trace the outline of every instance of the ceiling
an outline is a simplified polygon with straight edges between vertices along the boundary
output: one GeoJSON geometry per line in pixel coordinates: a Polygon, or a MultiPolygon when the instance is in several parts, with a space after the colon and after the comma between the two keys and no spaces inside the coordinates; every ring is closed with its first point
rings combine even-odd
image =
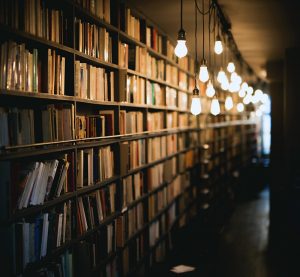
{"type": "MultiPolygon", "coordinates": [[[[266,79],[265,65],[267,61],[283,59],[285,49],[299,44],[299,33],[300,35],[299,20],[300,8],[297,7],[297,0],[219,0],[218,2],[227,19],[231,24],[231,32],[239,50],[243,58],[260,78],[266,79]]],[[[177,33],[180,26],[180,0],[127,0],[130,4],[154,22],[175,41],[177,37],[177,33]]],[[[194,30],[195,26],[194,15],[194,0],[183,0],[183,26],[187,34],[187,45],[190,53],[194,54],[194,30]]],[[[198,55],[202,56],[202,27],[200,14],[198,12],[198,55]]],[[[206,31],[205,40],[208,41],[208,31],[206,31]]],[[[206,43],[206,52],[205,56],[207,57],[208,44],[206,43]]],[[[208,29],[207,19],[206,17],[205,28],[208,29]]],[[[209,0],[205,0],[207,6],[209,0]]],[[[202,1],[198,0],[200,6],[202,1]]]]}

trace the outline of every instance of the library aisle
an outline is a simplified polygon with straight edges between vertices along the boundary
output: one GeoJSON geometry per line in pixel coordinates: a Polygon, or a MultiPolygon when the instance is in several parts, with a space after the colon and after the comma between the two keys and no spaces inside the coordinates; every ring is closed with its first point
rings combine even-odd
{"type": "Polygon", "coordinates": [[[223,229],[213,231],[213,228],[206,231],[200,231],[199,222],[195,222],[180,234],[181,238],[174,248],[174,250],[168,262],[160,264],[148,276],[154,276],[154,273],[160,276],[178,276],[231,277],[266,277],[281,276],[278,268],[274,269],[274,261],[270,261],[267,251],[268,243],[269,207],[269,190],[266,188],[255,197],[245,200],[238,204],[230,219],[223,229]],[[183,265],[195,267],[195,271],[179,274],[174,273],[169,270],[178,265],[183,265]]]}

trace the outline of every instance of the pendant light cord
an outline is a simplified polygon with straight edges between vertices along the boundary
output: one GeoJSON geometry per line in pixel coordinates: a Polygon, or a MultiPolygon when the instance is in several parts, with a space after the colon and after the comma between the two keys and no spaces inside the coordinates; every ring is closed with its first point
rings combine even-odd
{"type": "MultiPolygon", "coordinates": [[[[203,40],[202,38],[203,42],[202,40],[203,44],[203,50],[202,55],[203,53],[202,57],[204,61],[204,50],[205,52],[204,46],[205,48],[204,43],[204,13],[202,15],[202,23],[203,27],[202,25],[203,35],[203,40]]],[[[204,11],[204,0],[202,0],[202,10],[204,11]]]]}
{"type": "Polygon", "coordinates": [[[181,26],[180,28],[182,31],[183,27],[182,29],[183,23],[183,0],[181,0],[181,16],[180,14],[181,22],[181,26]]]}
{"type": "Polygon", "coordinates": [[[197,5],[196,0],[194,1],[195,3],[195,70],[194,68],[195,74],[195,89],[197,86],[197,62],[198,58],[196,57],[198,57],[197,52],[197,8],[196,10],[197,5]]]}

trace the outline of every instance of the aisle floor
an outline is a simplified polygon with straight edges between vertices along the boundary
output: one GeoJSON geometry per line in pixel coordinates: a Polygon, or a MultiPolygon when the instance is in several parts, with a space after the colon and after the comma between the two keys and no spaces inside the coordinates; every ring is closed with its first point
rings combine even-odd
{"type": "Polygon", "coordinates": [[[246,200],[238,204],[228,222],[221,230],[214,231],[212,227],[205,230],[197,223],[193,223],[179,234],[176,246],[166,261],[162,264],[156,267],[150,272],[149,276],[181,276],[226,277],[278,277],[278,272],[271,270],[271,261],[267,258],[269,214],[269,191],[266,189],[261,192],[255,198],[246,200]],[[182,274],[176,274],[169,271],[172,267],[182,264],[195,267],[195,271],[182,274]]]}

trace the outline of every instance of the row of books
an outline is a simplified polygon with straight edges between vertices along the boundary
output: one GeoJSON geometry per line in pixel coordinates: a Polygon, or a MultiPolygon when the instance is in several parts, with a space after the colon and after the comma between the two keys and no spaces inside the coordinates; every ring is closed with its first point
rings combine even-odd
{"type": "Polygon", "coordinates": [[[44,257],[54,249],[62,245],[73,238],[75,230],[74,229],[74,210],[72,201],[68,201],[57,209],[37,216],[33,219],[14,224],[15,247],[16,269],[16,273],[22,272],[28,264],[39,260],[44,257]]]}
{"type": "Polygon", "coordinates": [[[156,28],[149,26],[147,26],[146,29],[146,45],[156,51],[160,53],[163,53],[163,36],[159,34],[156,28]]]}
{"type": "Polygon", "coordinates": [[[124,76],[123,73],[125,72],[120,72],[120,78],[124,78],[122,80],[126,81],[126,86],[124,90],[122,85],[121,88],[119,92],[120,100],[122,102],[127,102],[137,104],[145,104],[145,79],[134,75],[125,74],[124,76]],[[122,74],[123,76],[121,77],[122,74]]]}
{"type": "Polygon", "coordinates": [[[39,90],[40,78],[39,74],[40,70],[38,69],[39,65],[38,58],[38,50],[36,49],[29,50],[25,48],[25,44],[18,44],[12,41],[6,41],[1,44],[1,53],[0,68],[1,72],[0,77],[0,84],[2,89],[27,91],[36,92],[39,90]]]}
{"type": "Polygon", "coordinates": [[[17,209],[28,208],[26,207],[43,204],[46,201],[48,201],[58,197],[62,194],[74,191],[74,178],[73,174],[74,166],[74,155],[70,154],[66,154],[62,159],[58,159],[46,161],[27,163],[21,163],[21,162],[12,164],[10,169],[12,173],[12,178],[11,183],[13,190],[12,194],[13,206],[17,209]]]}
{"type": "Polygon", "coordinates": [[[95,183],[103,181],[114,176],[115,175],[114,162],[114,152],[111,146],[105,146],[107,147],[94,148],[90,148],[78,150],[77,157],[77,177],[76,175],[77,183],[77,188],[82,188],[86,186],[90,186],[95,184],[95,183]]]}
{"type": "Polygon", "coordinates": [[[179,151],[190,147],[199,145],[199,143],[198,139],[199,133],[195,131],[190,131],[192,132],[186,132],[179,134],[178,135],[178,147],[179,151]]]}
{"type": "MultiPolygon", "coordinates": [[[[167,129],[171,128],[175,128],[178,127],[178,119],[177,114],[178,116],[177,112],[173,111],[174,112],[167,112],[166,117],[166,127],[167,129]]],[[[183,114],[179,114],[180,116],[183,114]]],[[[180,127],[184,127],[182,126],[180,125],[180,127]]]]}
{"type": "Polygon", "coordinates": [[[178,86],[178,69],[177,67],[170,64],[166,64],[166,80],[165,78],[166,82],[167,82],[176,86],[178,86]]]}
{"type": "Polygon", "coordinates": [[[132,175],[127,176],[122,179],[121,191],[122,199],[122,210],[125,210],[129,204],[130,204],[134,201],[140,198],[143,194],[144,188],[143,190],[144,182],[144,176],[143,172],[139,172],[132,175]]]}
{"type": "Polygon", "coordinates": [[[191,126],[189,124],[189,114],[185,113],[179,113],[178,120],[178,126],[183,127],[187,127],[191,126]]]}
{"type": "Polygon", "coordinates": [[[108,23],[110,23],[111,15],[111,11],[110,0],[75,0],[76,3],[80,5],[85,9],[86,9],[93,14],[99,18],[103,20],[108,23]]]}
{"type": "Polygon", "coordinates": [[[68,18],[64,14],[63,10],[57,9],[51,5],[45,0],[29,0],[23,1],[14,0],[10,1],[1,1],[0,7],[1,13],[1,23],[6,24],[15,29],[22,30],[29,33],[46,39],[54,42],[64,44],[67,40],[67,35],[70,30],[68,28],[68,18]]]}
{"type": "MultiPolygon", "coordinates": [[[[184,72],[179,70],[178,82],[178,86],[182,89],[183,89],[187,90],[188,88],[188,75],[184,72]]],[[[174,71],[173,67],[171,70],[172,71],[174,71]]],[[[176,81],[175,79],[174,81],[176,81]]]]}
{"type": "Polygon", "coordinates": [[[77,205],[77,226],[79,234],[83,234],[89,230],[93,229],[97,226],[99,226],[100,222],[108,216],[116,212],[116,184],[112,183],[107,186],[87,195],[78,198],[77,205]]]}
{"type": "Polygon", "coordinates": [[[148,220],[152,220],[158,213],[160,211],[167,205],[167,187],[163,187],[162,189],[153,194],[148,197],[148,220]]]}
{"type": "Polygon", "coordinates": [[[85,63],[81,63],[78,59],[75,63],[75,86],[74,90],[75,96],[79,97],[79,98],[95,100],[102,101],[115,101],[115,75],[114,71],[107,72],[104,68],[96,67],[85,63]]]}
{"type": "Polygon", "coordinates": [[[149,105],[164,106],[166,102],[165,101],[165,92],[164,87],[157,83],[153,82],[151,82],[147,80],[146,85],[146,104],[149,105]]]}
{"type": "Polygon", "coordinates": [[[55,42],[63,44],[65,42],[68,31],[68,21],[64,14],[62,10],[54,9],[46,6],[47,2],[43,0],[25,0],[24,3],[24,7],[19,6],[20,12],[24,12],[24,30],[34,35],[36,35],[55,42]]]}
{"type": "Polygon", "coordinates": [[[48,105],[48,106],[33,110],[33,109],[8,108],[10,109],[0,108],[0,126],[3,134],[0,137],[0,146],[9,146],[31,144],[38,142],[48,142],[55,141],[70,140],[74,138],[74,121],[73,117],[74,113],[74,105],[48,105]]]}
{"type": "Polygon", "coordinates": [[[77,18],[75,20],[75,44],[77,50],[83,53],[99,59],[106,62],[112,62],[112,39],[109,33],[105,28],[86,22],[83,22],[81,19],[77,18]]]}
{"type": "Polygon", "coordinates": [[[120,134],[122,135],[126,134],[139,133],[143,132],[143,112],[133,111],[120,110],[120,134]]]}
{"type": "Polygon", "coordinates": [[[108,111],[101,111],[100,110],[99,115],[80,115],[76,116],[75,122],[76,130],[75,128],[76,138],[79,139],[90,138],[95,137],[110,136],[114,135],[114,111],[110,110],[106,110],[108,111]]]}
{"type": "MultiPolygon", "coordinates": [[[[166,86],[166,106],[169,107],[177,107],[177,91],[173,88],[169,88],[171,87],[166,86]]],[[[178,98],[179,100],[180,93],[181,92],[178,92],[179,96],[178,94],[178,98]]]]}
{"type": "Polygon", "coordinates": [[[146,250],[145,247],[146,236],[146,232],[141,232],[138,236],[130,241],[126,246],[122,252],[122,257],[121,255],[122,263],[122,270],[123,276],[127,276],[130,271],[130,269],[135,268],[138,263],[145,255],[146,250]]]}
{"type": "Polygon", "coordinates": [[[146,67],[145,67],[147,71],[146,70],[147,77],[160,80],[165,80],[165,63],[163,59],[158,59],[147,53],[146,58],[146,67]]]}
{"type": "Polygon", "coordinates": [[[152,131],[164,129],[164,113],[162,112],[148,112],[147,119],[147,129],[148,131],[152,131]]]}
{"type": "Polygon", "coordinates": [[[129,8],[125,8],[124,18],[122,18],[124,26],[124,30],[127,34],[131,36],[137,40],[140,41],[141,35],[140,37],[141,27],[140,20],[132,15],[131,9],[129,8]]]}
{"type": "Polygon", "coordinates": [[[120,215],[117,219],[117,246],[119,247],[123,247],[126,241],[132,236],[139,230],[143,227],[145,221],[144,216],[144,204],[143,202],[139,202],[139,203],[125,212],[120,215]]]}
{"type": "Polygon", "coordinates": [[[138,140],[123,142],[120,145],[120,174],[123,175],[127,174],[129,170],[132,170],[141,166],[145,164],[146,162],[146,141],[145,139],[142,139],[138,140]]]}

